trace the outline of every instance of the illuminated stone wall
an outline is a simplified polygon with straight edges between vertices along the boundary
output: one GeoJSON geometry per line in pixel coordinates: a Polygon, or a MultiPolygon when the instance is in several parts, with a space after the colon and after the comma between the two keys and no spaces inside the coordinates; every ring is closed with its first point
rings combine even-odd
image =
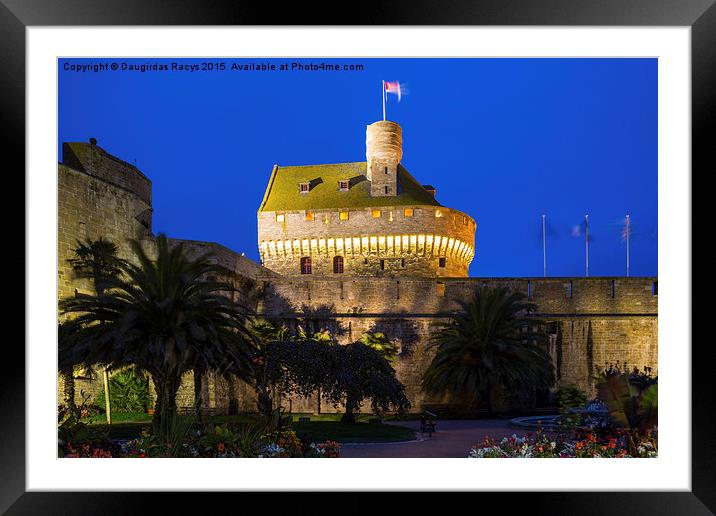
{"type": "Polygon", "coordinates": [[[459,308],[459,301],[469,300],[477,286],[505,287],[525,293],[537,306],[538,316],[548,323],[550,334],[550,349],[559,385],[573,384],[594,396],[593,373],[608,363],[626,362],[630,366],[649,367],[658,372],[658,297],[655,293],[655,278],[594,278],[477,278],[424,280],[418,279],[352,279],[344,281],[332,279],[285,279],[271,284],[267,291],[272,297],[265,301],[264,313],[292,320],[304,313],[335,313],[340,331],[339,340],[343,343],[356,341],[367,331],[380,331],[400,343],[402,351],[396,367],[400,379],[405,385],[414,408],[418,409],[422,403],[444,402],[444,399],[427,399],[420,389],[420,378],[432,357],[427,345],[438,324],[447,320],[446,316],[459,308]]]}
{"type": "Polygon", "coordinates": [[[262,264],[269,269],[285,276],[301,276],[300,258],[311,257],[312,276],[333,276],[333,257],[338,256],[344,257],[344,277],[391,277],[395,276],[418,277],[466,277],[469,265],[475,254],[474,248],[475,220],[458,211],[443,207],[423,206],[385,206],[378,208],[363,208],[348,210],[315,210],[306,215],[306,211],[258,212],[259,248],[262,264]],[[347,213],[345,221],[341,219],[340,211],[347,213]],[[444,258],[444,267],[440,266],[440,258],[444,258]]]}
{"type": "MultiPolygon", "coordinates": [[[[384,206],[378,219],[373,217],[372,209],[350,210],[348,221],[340,221],[337,211],[316,211],[313,222],[305,220],[305,212],[287,212],[283,222],[276,221],[276,212],[259,213],[259,243],[265,268],[216,243],[181,240],[193,256],[211,250],[221,264],[236,272],[242,302],[264,315],[294,323],[306,314],[332,313],[341,331],[338,337],[341,343],[356,341],[366,331],[381,331],[400,343],[401,353],[396,368],[416,411],[423,403],[451,401],[427,399],[420,389],[420,378],[432,357],[427,345],[438,324],[459,307],[459,301],[469,299],[476,285],[505,286],[528,294],[552,332],[550,347],[560,385],[574,384],[594,395],[591,372],[609,362],[624,362],[640,368],[647,365],[658,372],[658,302],[654,286],[656,278],[467,278],[467,265],[474,252],[475,221],[457,211],[438,207],[416,206],[412,217],[404,217],[403,207],[384,206]],[[444,271],[437,264],[443,247],[437,248],[435,234],[454,239],[465,243],[461,254],[447,255],[444,271]],[[300,275],[297,251],[304,253],[306,239],[315,274],[300,275]],[[344,275],[332,274],[332,257],[340,252],[346,258],[344,275]],[[408,246],[402,248],[402,235],[408,235],[408,246]],[[382,271],[379,265],[381,258],[389,265],[382,271]],[[396,249],[395,236],[400,236],[401,247],[396,249]],[[360,250],[353,243],[353,238],[359,238],[360,250]],[[286,240],[290,240],[290,257],[287,253],[286,240]],[[393,235],[392,252],[387,243],[393,235]],[[406,269],[398,261],[406,259],[406,269]],[[345,244],[350,236],[351,249],[345,244]]],[[[58,165],[58,298],[92,291],[91,282],[74,278],[68,261],[78,239],[106,237],[119,245],[121,257],[131,258],[127,239],[140,239],[151,253],[154,241],[151,231],[151,183],[135,168],[88,144],[73,144],[71,160],[58,165]]],[[[255,410],[255,395],[251,387],[237,380],[229,380],[209,374],[203,381],[204,404],[219,412],[255,410]]],[[[183,380],[176,404],[187,409],[194,404],[193,374],[188,373],[183,380]]],[[[93,380],[76,379],[78,400],[81,389],[92,396],[102,388],[101,374],[93,380]]],[[[282,402],[296,412],[317,410],[316,399],[293,399],[282,402]]],[[[323,401],[322,412],[335,410],[323,401]]],[[[509,399],[501,407],[509,407],[509,399]]]]}

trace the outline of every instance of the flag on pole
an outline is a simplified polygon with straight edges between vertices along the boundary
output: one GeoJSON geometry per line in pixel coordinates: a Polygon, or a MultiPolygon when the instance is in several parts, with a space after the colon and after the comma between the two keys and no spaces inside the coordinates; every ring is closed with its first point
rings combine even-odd
{"type": "Polygon", "coordinates": [[[630,246],[631,226],[630,215],[627,213],[624,220],[624,226],[622,232],[622,238],[626,243],[626,277],[630,276],[630,246]]]}
{"type": "Polygon", "coordinates": [[[385,88],[386,93],[391,93],[397,95],[399,103],[403,94],[403,89],[398,81],[389,82],[384,82],[385,88]]]}
{"type": "Polygon", "coordinates": [[[621,236],[622,242],[626,242],[630,238],[632,234],[632,228],[629,213],[623,220],[621,232],[621,236]]]}

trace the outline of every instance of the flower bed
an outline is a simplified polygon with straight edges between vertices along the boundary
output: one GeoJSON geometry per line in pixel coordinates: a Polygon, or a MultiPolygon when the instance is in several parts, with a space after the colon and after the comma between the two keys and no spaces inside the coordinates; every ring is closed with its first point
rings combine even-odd
{"type": "Polygon", "coordinates": [[[234,431],[224,426],[217,426],[211,431],[195,431],[174,443],[162,443],[145,431],[140,438],[123,441],[119,443],[110,441],[86,443],[77,445],[67,444],[67,452],[63,457],[74,458],[131,458],[164,457],[242,458],[248,457],[263,458],[333,458],[339,456],[340,444],[334,441],[317,442],[308,442],[299,438],[293,430],[284,429],[266,434],[253,434],[249,431],[234,431]]]}
{"type": "Polygon", "coordinates": [[[483,442],[472,447],[469,453],[468,458],[634,458],[651,458],[657,456],[657,442],[656,437],[651,435],[637,436],[632,435],[634,450],[630,455],[627,432],[616,431],[603,435],[590,431],[581,431],[574,438],[568,439],[561,435],[551,437],[541,432],[520,437],[514,434],[510,437],[505,437],[498,442],[487,437],[483,442]]]}

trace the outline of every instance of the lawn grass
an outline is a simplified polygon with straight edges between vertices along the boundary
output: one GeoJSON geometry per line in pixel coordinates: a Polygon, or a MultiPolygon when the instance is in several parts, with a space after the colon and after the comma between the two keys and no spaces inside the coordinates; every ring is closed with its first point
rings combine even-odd
{"type": "MultiPolygon", "coordinates": [[[[337,414],[291,414],[293,418],[292,427],[298,435],[304,435],[310,437],[314,442],[332,440],[343,443],[380,442],[406,441],[415,439],[414,431],[404,427],[388,424],[367,423],[374,416],[367,414],[357,414],[357,422],[353,424],[345,424],[340,422],[341,413],[337,414]],[[311,421],[298,423],[298,417],[309,417],[311,421]]],[[[143,429],[149,430],[151,426],[151,416],[143,413],[115,413],[112,425],[107,425],[104,414],[90,417],[84,420],[88,425],[89,432],[98,439],[105,437],[112,439],[129,439],[139,437],[143,429]]],[[[225,424],[243,424],[253,419],[254,414],[245,413],[236,415],[224,415],[208,416],[207,420],[212,424],[220,425],[225,424]]]]}
{"type": "MultiPolygon", "coordinates": [[[[151,422],[152,416],[146,413],[142,412],[140,413],[112,413],[112,419],[113,423],[132,423],[151,422]]],[[[106,416],[103,412],[102,414],[91,416],[83,419],[84,422],[90,425],[106,424],[106,416]]]]}

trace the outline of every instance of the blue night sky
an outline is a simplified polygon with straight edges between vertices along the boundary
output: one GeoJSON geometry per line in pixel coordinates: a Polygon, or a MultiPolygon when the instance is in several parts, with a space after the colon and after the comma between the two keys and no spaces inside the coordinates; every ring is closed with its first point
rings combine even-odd
{"type": "MultiPolygon", "coordinates": [[[[294,165],[364,161],[366,125],[381,118],[381,80],[399,80],[410,91],[399,104],[389,95],[388,118],[402,124],[404,141],[403,165],[422,183],[436,186],[441,204],[469,213],[477,221],[476,256],[470,268],[470,276],[542,276],[540,214],[548,214],[548,274],[552,276],[584,276],[584,237],[572,237],[572,229],[590,213],[590,276],[625,274],[625,247],[620,234],[624,215],[629,211],[632,220],[631,275],[657,275],[657,59],[532,59],[273,59],[260,62],[362,64],[363,71],[274,71],[154,72],[124,71],[76,72],[63,70],[64,65],[123,61],[74,59],[59,61],[59,143],[97,138],[100,147],[140,168],[153,181],[154,233],[165,232],[171,237],[215,241],[258,261],[256,216],[273,164],[294,165]]],[[[123,60],[135,64],[172,62],[172,60],[123,60]]],[[[227,65],[260,61],[222,59],[227,65]]],[[[203,60],[173,60],[194,65],[203,60]]]]}

